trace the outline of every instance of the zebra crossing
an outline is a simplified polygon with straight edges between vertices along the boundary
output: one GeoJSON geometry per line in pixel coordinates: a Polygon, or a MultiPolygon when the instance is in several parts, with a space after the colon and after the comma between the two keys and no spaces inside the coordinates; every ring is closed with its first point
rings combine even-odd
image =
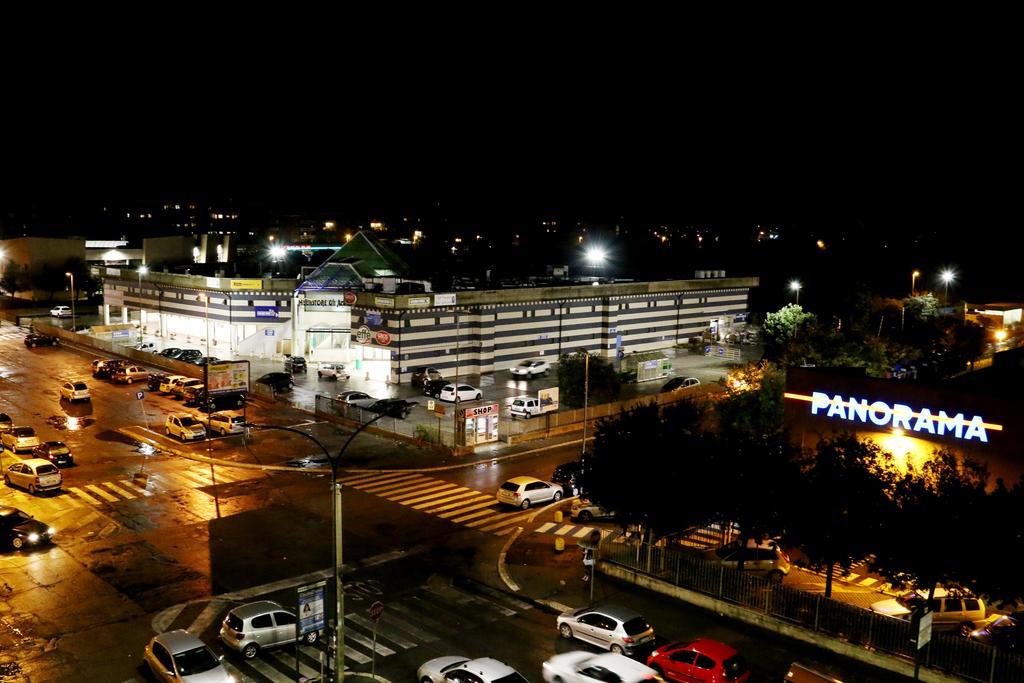
{"type": "Polygon", "coordinates": [[[493,494],[487,494],[456,484],[417,473],[398,473],[379,473],[354,475],[338,479],[343,486],[374,495],[423,513],[428,514],[464,527],[500,536],[508,535],[537,512],[533,509],[511,513],[493,494]]]}
{"type": "MultiPolygon", "coordinates": [[[[479,629],[498,620],[506,620],[531,609],[533,605],[482,585],[457,587],[445,582],[429,581],[424,585],[400,597],[388,598],[386,612],[376,627],[376,642],[373,636],[375,626],[365,613],[373,599],[372,590],[365,596],[346,587],[346,606],[344,640],[345,670],[368,670],[373,656],[379,665],[383,659],[443,639],[459,640],[459,634],[479,629]]],[[[297,647],[284,646],[259,652],[255,658],[248,660],[229,650],[223,662],[236,680],[256,683],[294,681],[297,661],[299,675],[314,679],[325,671],[333,655],[326,640],[321,639],[312,644],[303,643],[297,647]]],[[[233,600],[213,599],[204,606],[182,611],[177,619],[163,625],[164,630],[183,628],[208,643],[215,643],[221,622],[226,612],[239,602],[233,600]]],[[[267,599],[267,594],[252,599],[267,599]]]]}
{"type": "MultiPolygon", "coordinates": [[[[869,564],[874,558],[873,554],[853,563],[844,575],[842,567],[834,566],[832,574],[834,580],[863,587],[876,589],[885,592],[892,590],[892,586],[876,575],[872,576],[869,569],[869,564]]],[[[828,572],[824,569],[814,569],[806,567],[800,567],[803,571],[814,574],[826,579],[828,572]]]]}

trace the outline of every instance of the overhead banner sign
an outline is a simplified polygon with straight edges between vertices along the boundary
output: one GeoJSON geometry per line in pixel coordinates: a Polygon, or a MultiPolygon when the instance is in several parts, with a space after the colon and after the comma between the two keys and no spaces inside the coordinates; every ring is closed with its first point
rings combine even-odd
{"type": "Polygon", "coordinates": [[[375,296],[374,301],[375,305],[382,307],[386,307],[390,308],[394,307],[395,303],[395,299],[388,297],[379,297],[375,296]]]}
{"type": "Polygon", "coordinates": [[[456,305],[456,299],[457,295],[454,293],[448,293],[446,294],[435,294],[433,298],[435,306],[452,306],[456,305]]]}
{"type": "Polygon", "coordinates": [[[208,365],[206,384],[208,391],[211,395],[236,392],[249,392],[249,361],[234,361],[208,365]]]}
{"type": "Polygon", "coordinates": [[[279,316],[278,306],[255,306],[255,318],[278,318],[279,316]]]}
{"type": "Polygon", "coordinates": [[[326,627],[325,614],[325,602],[326,581],[297,588],[299,632],[300,636],[310,633],[321,631],[326,627]]]}
{"type": "Polygon", "coordinates": [[[263,279],[232,279],[230,282],[230,289],[235,290],[261,290],[263,287],[263,279]]]}
{"type": "Polygon", "coordinates": [[[981,416],[966,417],[962,412],[950,416],[943,410],[933,411],[926,407],[915,410],[910,406],[898,403],[891,404],[878,400],[870,403],[865,399],[815,392],[809,395],[786,392],[783,396],[788,399],[809,402],[811,414],[850,421],[873,424],[880,427],[888,427],[938,436],[948,435],[963,440],[976,440],[987,444],[989,431],[1003,431],[1003,425],[987,423],[981,416]]]}
{"type": "Polygon", "coordinates": [[[299,300],[301,306],[304,311],[315,312],[319,311],[328,312],[340,312],[346,310],[349,305],[347,297],[337,297],[313,298],[308,296],[299,300]]]}
{"type": "Polygon", "coordinates": [[[409,297],[407,300],[407,305],[410,307],[427,307],[431,305],[431,301],[430,297],[409,297]]]}

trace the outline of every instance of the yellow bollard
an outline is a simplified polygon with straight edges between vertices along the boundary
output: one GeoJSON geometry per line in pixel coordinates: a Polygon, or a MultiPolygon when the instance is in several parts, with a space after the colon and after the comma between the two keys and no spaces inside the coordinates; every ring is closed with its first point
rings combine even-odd
{"type": "Polygon", "coordinates": [[[561,523],[563,520],[563,512],[559,510],[554,512],[554,522],[557,523],[561,523]]]}
{"type": "Polygon", "coordinates": [[[556,552],[560,552],[564,551],[565,543],[565,539],[561,536],[557,536],[555,539],[555,548],[556,552]]]}

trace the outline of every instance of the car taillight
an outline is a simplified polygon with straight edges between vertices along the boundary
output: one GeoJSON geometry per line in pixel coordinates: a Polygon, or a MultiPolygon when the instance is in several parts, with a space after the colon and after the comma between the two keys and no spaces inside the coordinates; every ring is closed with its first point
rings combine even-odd
{"type": "Polygon", "coordinates": [[[520,492],[517,491],[513,493],[513,494],[515,498],[519,498],[520,496],[520,492]]]}
{"type": "Polygon", "coordinates": [[[622,638],[622,641],[627,644],[632,644],[635,642],[633,638],[628,636],[622,638]]]}

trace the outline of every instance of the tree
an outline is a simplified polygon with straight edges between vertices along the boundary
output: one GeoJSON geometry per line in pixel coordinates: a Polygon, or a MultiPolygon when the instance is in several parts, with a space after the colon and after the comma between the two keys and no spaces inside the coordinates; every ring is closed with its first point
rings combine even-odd
{"type": "Polygon", "coordinates": [[[819,441],[813,453],[804,460],[796,484],[801,505],[790,521],[793,538],[807,555],[812,565],[826,569],[825,597],[831,597],[833,569],[837,564],[847,573],[853,561],[864,558],[876,549],[879,537],[884,533],[893,506],[889,493],[893,484],[891,456],[872,442],[858,440],[855,436],[847,434],[819,441]]]}
{"type": "Polygon", "coordinates": [[[783,427],[783,395],[785,383],[785,370],[771,363],[763,362],[756,364],[749,364],[730,371],[725,381],[727,396],[717,402],[716,411],[720,432],[741,432],[750,435],[770,435],[781,434],[783,427]]]}
{"type": "Polygon", "coordinates": [[[607,361],[595,355],[589,355],[589,373],[586,368],[588,355],[584,352],[563,355],[560,359],[558,370],[559,396],[560,402],[571,408],[579,408],[583,406],[585,380],[589,387],[588,403],[603,403],[612,402],[618,399],[621,383],[613,366],[607,361]]]}
{"type": "Polygon", "coordinates": [[[778,311],[766,314],[762,329],[767,343],[780,347],[784,346],[802,330],[814,323],[816,319],[813,314],[805,312],[802,307],[796,304],[788,304],[778,311]]]}
{"type": "Polygon", "coordinates": [[[27,284],[26,278],[22,269],[11,261],[7,261],[3,266],[3,271],[0,277],[0,289],[13,298],[18,291],[22,291],[26,288],[27,284]]]}
{"type": "Polygon", "coordinates": [[[977,518],[985,521],[977,525],[974,538],[980,548],[999,548],[999,559],[978,563],[977,587],[980,594],[988,596],[993,603],[1003,602],[1015,605],[1024,599],[1024,581],[1021,577],[1020,562],[1024,560],[1024,476],[1008,489],[1002,479],[997,480],[995,488],[986,498],[984,507],[978,513],[977,518]]]}
{"type": "Polygon", "coordinates": [[[975,360],[982,355],[986,347],[986,336],[985,329],[978,324],[967,322],[958,322],[947,329],[944,340],[948,353],[948,365],[951,371],[960,371],[969,363],[972,367],[975,360]]]}
{"type": "Polygon", "coordinates": [[[938,316],[939,312],[939,303],[936,297],[930,291],[919,295],[908,297],[903,300],[904,314],[907,320],[920,321],[930,318],[934,318],[938,316]]]}

